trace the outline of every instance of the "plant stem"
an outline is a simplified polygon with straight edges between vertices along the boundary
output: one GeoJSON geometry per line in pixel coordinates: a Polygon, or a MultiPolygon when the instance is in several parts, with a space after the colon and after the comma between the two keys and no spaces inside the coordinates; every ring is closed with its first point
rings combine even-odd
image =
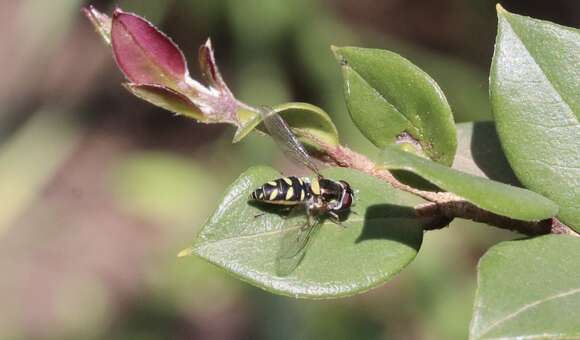
{"type": "Polygon", "coordinates": [[[525,235],[533,236],[547,234],[562,234],[580,237],[578,233],[555,218],[551,218],[539,221],[528,221],[518,220],[496,214],[480,208],[472,203],[453,193],[447,192],[435,192],[416,189],[399,181],[386,169],[378,167],[369,158],[341,145],[335,147],[326,145],[317,140],[317,144],[323,148],[328,157],[326,161],[342,167],[355,169],[366,173],[385,181],[397,189],[419,196],[429,202],[414,208],[418,217],[428,217],[434,222],[425,229],[430,230],[445,228],[454,218],[462,218],[484,223],[499,228],[518,232],[525,235]]]}

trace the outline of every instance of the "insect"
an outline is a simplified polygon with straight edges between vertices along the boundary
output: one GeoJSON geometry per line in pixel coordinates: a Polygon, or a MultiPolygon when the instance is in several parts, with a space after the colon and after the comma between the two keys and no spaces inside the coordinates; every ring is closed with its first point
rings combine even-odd
{"type": "Polygon", "coordinates": [[[350,185],[345,181],[341,180],[337,181],[325,178],[320,173],[317,167],[303,146],[292,132],[286,123],[273,109],[263,108],[261,112],[264,124],[272,137],[287,156],[292,160],[302,164],[315,173],[314,178],[292,176],[279,178],[264,184],[253,191],[250,195],[251,200],[268,204],[294,207],[288,217],[293,218],[306,211],[306,221],[298,227],[290,229],[282,239],[282,243],[277,258],[277,273],[281,276],[289,275],[298,265],[304,256],[311,237],[320,225],[324,218],[329,218],[334,222],[340,225],[340,217],[350,209],[354,199],[354,194],[350,185]]]}

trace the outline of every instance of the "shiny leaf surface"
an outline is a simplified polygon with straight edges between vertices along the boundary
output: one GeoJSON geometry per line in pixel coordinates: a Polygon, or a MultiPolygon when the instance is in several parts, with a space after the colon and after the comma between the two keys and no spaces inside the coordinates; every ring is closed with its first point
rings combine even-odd
{"type": "Polygon", "coordinates": [[[403,136],[411,136],[429,158],[446,165],[451,165],[456,151],[456,136],[452,113],[443,92],[432,78],[408,60],[395,53],[383,50],[348,47],[340,47],[333,50],[342,67],[346,102],[352,119],[364,135],[374,144],[380,148],[396,143],[403,136]]]}
{"type": "MultiPolygon", "coordinates": [[[[307,103],[291,102],[272,107],[286,122],[296,136],[305,144],[316,149],[324,149],[321,144],[332,147],[338,145],[338,132],[334,124],[326,112],[318,107],[307,103]]],[[[242,111],[244,124],[238,129],[234,137],[234,143],[239,141],[255,128],[267,133],[265,128],[261,123],[261,118],[257,112],[242,111]]]]}
{"type": "Polygon", "coordinates": [[[478,266],[478,283],[473,316],[470,329],[470,339],[575,339],[580,338],[580,324],[579,320],[580,300],[580,237],[550,235],[535,238],[501,243],[488,251],[481,259],[478,266]]]}
{"type": "Polygon", "coordinates": [[[499,136],[507,157],[519,180],[528,188],[548,197],[560,205],[559,219],[580,231],[580,95],[580,31],[575,29],[509,13],[498,7],[498,31],[494,56],[491,69],[490,88],[492,108],[499,136]]]}
{"type": "Polygon", "coordinates": [[[316,106],[306,103],[287,103],[281,105],[275,106],[274,109],[283,118],[302,141],[315,147],[318,145],[316,141],[320,141],[330,146],[334,146],[338,145],[338,132],[334,124],[326,112],[316,106]]]}
{"type": "Polygon", "coordinates": [[[309,298],[331,298],[356,294],[386,282],[413,260],[420,246],[423,232],[419,221],[414,216],[413,206],[423,202],[414,196],[395,190],[377,179],[352,170],[332,169],[322,172],[329,178],[347,180],[358,193],[353,211],[343,223],[345,228],[327,221],[314,236],[302,262],[289,276],[280,277],[276,273],[276,259],[284,236],[289,230],[284,218],[268,206],[248,202],[249,194],[264,183],[282,177],[279,173],[268,167],[254,167],[242,174],[228,189],[222,202],[196,239],[192,252],[223,268],[237,277],[261,288],[279,294],[309,298]],[[263,216],[255,216],[265,212],[263,216]]]}

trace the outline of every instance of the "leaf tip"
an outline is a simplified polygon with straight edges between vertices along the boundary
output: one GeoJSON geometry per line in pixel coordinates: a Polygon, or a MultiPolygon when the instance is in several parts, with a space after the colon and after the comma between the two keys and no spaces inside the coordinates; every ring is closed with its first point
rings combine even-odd
{"type": "MultiPolygon", "coordinates": [[[[238,126],[232,141],[233,144],[237,143],[247,136],[250,132],[254,130],[261,121],[261,116],[258,114],[254,114],[253,116],[248,119],[246,117],[245,122],[238,126]]],[[[240,121],[242,121],[241,118],[240,121]]]]}
{"type": "Polygon", "coordinates": [[[93,5],[90,5],[85,7],[81,8],[81,12],[93,25],[95,29],[101,36],[104,41],[109,45],[111,44],[111,18],[105,14],[97,10],[93,5]]]}
{"type": "Polygon", "coordinates": [[[348,63],[346,59],[341,52],[342,48],[342,47],[331,45],[330,48],[335,57],[335,59],[339,62],[340,66],[346,66],[348,63]]]}
{"type": "Polygon", "coordinates": [[[194,253],[194,247],[188,247],[188,248],[181,250],[177,255],[178,258],[180,258],[193,255],[194,253]]]}
{"type": "Polygon", "coordinates": [[[115,7],[113,11],[113,17],[115,17],[125,13],[120,7],[116,6],[115,7]]]}
{"type": "Polygon", "coordinates": [[[94,8],[92,5],[88,5],[90,6],[82,7],[81,9],[81,13],[87,17],[90,17],[91,13],[94,8]]]}
{"type": "Polygon", "coordinates": [[[341,54],[341,47],[335,45],[331,45],[330,48],[332,52],[337,59],[342,58],[343,58],[341,54]]]}
{"type": "Polygon", "coordinates": [[[498,14],[503,14],[508,13],[503,6],[499,3],[497,3],[496,6],[496,10],[498,14]]]}
{"type": "Polygon", "coordinates": [[[213,49],[212,46],[211,37],[208,37],[205,42],[203,46],[204,47],[211,49],[213,49]]]}
{"type": "Polygon", "coordinates": [[[233,138],[232,139],[232,144],[235,144],[241,141],[245,135],[243,132],[243,129],[239,128],[238,128],[235,133],[233,138]]]}
{"type": "Polygon", "coordinates": [[[202,76],[213,86],[219,86],[218,82],[217,67],[215,60],[214,53],[210,37],[208,37],[204,44],[200,46],[199,51],[199,64],[202,72],[202,76]]]}

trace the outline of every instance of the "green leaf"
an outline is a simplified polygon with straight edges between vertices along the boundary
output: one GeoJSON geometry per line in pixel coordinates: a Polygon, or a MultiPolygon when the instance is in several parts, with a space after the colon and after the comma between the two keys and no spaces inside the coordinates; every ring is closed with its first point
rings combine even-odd
{"type": "Polygon", "coordinates": [[[474,312],[470,329],[470,339],[580,339],[580,260],[580,238],[570,236],[550,235],[524,240],[504,242],[490,249],[481,259],[478,266],[478,286],[475,299],[474,312]]]}
{"type": "Polygon", "coordinates": [[[244,138],[260,124],[261,120],[260,115],[256,112],[252,110],[244,109],[238,109],[237,116],[240,123],[231,142],[236,143],[240,141],[244,138]]]}
{"type": "Polygon", "coordinates": [[[160,85],[144,84],[139,84],[125,83],[124,86],[127,90],[137,97],[157,106],[179,115],[184,115],[204,122],[206,119],[199,109],[188,97],[169,88],[160,85]]]}
{"type": "Polygon", "coordinates": [[[342,67],[346,102],[353,121],[365,136],[374,144],[381,149],[398,141],[404,142],[408,135],[421,146],[422,152],[435,161],[451,166],[456,150],[456,133],[451,110],[442,91],[432,78],[408,60],[397,54],[384,50],[349,47],[340,47],[333,50],[342,67]]]}
{"type": "Polygon", "coordinates": [[[378,179],[353,170],[341,169],[331,169],[323,172],[330,178],[346,180],[358,192],[352,212],[343,223],[345,228],[330,222],[325,222],[314,236],[303,260],[289,276],[276,276],[276,258],[282,237],[290,230],[285,228],[285,219],[266,205],[248,203],[249,194],[264,183],[282,176],[269,167],[254,167],[242,174],[228,189],[222,202],[198,236],[191,251],[228,271],[241,279],[271,292],[290,296],[312,298],[332,298],[360,293],[387,281],[414,259],[422,241],[422,228],[419,220],[415,218],[413,207],[423,201],[412,195],[398,191],[378,179]],[[261,216],[255,216],[267,212],[261,216]]]}
{"type": "Polygon", "coordinates": [[[382,165],[388,169],[408,171],[420,176],[442,189],[456,194],[460,196],[481,208],[497,214],[515,219],[529,221],[542,220],[554,216],[558,210],[558,206],[548,199],[534,192],[451,169],[439,164],[403,151],[395,147],[387,147],[382,154],[382,165]]]}
{"type": "Polygon", "coordinates": [[[315,147],[321,142],[325,143],[329,146],[334,146],[338,145],[338,132],[334,124],[326,112],[316,106],[306,103],[296,103],[288,103],[280,105],[274,107],[274,110],[279,113],[302,141],[315,147]]]}
{"type": "Polygon", "coordinates": [[[498,31],[490,78],[490,93],[493,112],[499,136],[506,156],[520,181],[527,187],[548,197],[560,205],[559,218],[565,223],[580,231],[580,95],[580,31],[551,23],[509,13],[498,6],[498,31]]]}
{"type": "MultiPolygon", "coordinates": [[[[338,145],[338,132],[334,124],[326,112],[318,107],[307,103],[293,102],[283,104],[273,107],[276,112],[282,116],[302,142],[312,147],[326,149],[319,147],[322,143],[327,147],[333,147],[338,145]]],[[[265,132],[267,130],[260,124],[261,120],[258,113],[251,111],[240,111],[239,115],[240,119],[243,123],[234,136],[234,143],[239,141],[255,128],[265,132]],[[245,115],[240,116],[241,112],[245,115]]]]}
{"type": "Polygon", "coordinates": [[[487,178],[504,183],[516,186],[521,186],[510,166],[501,147],[494,124],[493,122],[479,122],[477,123],[463,123],[457,124],[457,131],[458,147],[456,157],[453,166],[454,169],[478,176],[487,178]]]}

